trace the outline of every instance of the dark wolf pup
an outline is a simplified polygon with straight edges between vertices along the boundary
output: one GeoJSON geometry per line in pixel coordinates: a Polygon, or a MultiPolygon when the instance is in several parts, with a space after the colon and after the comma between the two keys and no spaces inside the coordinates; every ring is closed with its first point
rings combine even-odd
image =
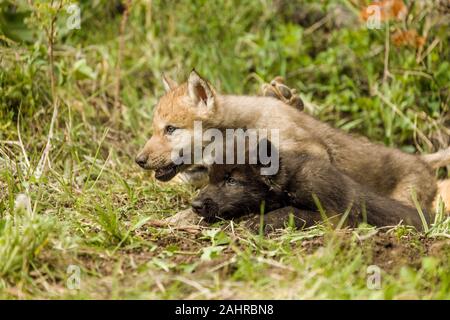
{"type": "MultiPolygon", "coordinates": [[[[401,222],[422,229],[422,222],[417,209],[394,199],[377,194],[368,188],[359,185],[338,170],[328,166],[323,166],[310,160],[311,155],[307,153],[291,155],[286,153],[279,158],[280,167],[277,174],[269,176],[260,175],[261,161],[254,165],[246,164],[212,164],[209,168],[209,182],[192,204],[195,211],[208,220],[223,218],[227,219],[239,217],[246,214],[259,212],[261,204],[264,200],[264,208],[268,218],[278,227],[285,222],[289,210],[293,211],[297,227],[303,224],[309,226],[320,220],[319,207],[321,206],[325,209],[327,216],[337,219],[348,211],[347,225],[354,226],[363,221],[378,227],[396,225],[401,222]]],[[[431,218],[425,213],[425,218],[428,224],[431,218]]]]}

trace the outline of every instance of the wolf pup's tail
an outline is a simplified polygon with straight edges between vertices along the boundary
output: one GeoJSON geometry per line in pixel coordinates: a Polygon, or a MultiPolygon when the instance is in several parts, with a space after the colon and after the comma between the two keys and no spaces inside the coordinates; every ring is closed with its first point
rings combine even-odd
{"type": "Polygon", "coordinates": [[[450,165],[450,147],[447,148],[436,152],[435,153],[422,155],[421,158],[430,165],[433,169],[437,169],[445,166],[450,165]]]}

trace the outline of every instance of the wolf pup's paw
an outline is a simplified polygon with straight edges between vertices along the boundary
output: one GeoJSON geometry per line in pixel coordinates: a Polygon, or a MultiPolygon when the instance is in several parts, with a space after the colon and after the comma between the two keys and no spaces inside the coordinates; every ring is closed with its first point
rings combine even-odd
{"type": "Polygon", "coordinates": [[[207,185],[209,180],[208,173],[208,171],[206,167],[200,165],[196,165],[191,168],[188,169],[184,172],[179,173],[175,178],[174,182],[181,183],[185,184],[183,183],[189,184],[194,187],[194,188],[199,189],[207,185]]]}
{"type": "Polygon", "coordinates": [[[179,212],[174,215],[163,220],[166,223],[170,225],[177,226],[197,225],[201,223],[202,220],[201,217],[196,214],[193,210],[189,208],[179,212]]]}
{"type": "Polygon", "coordinates": [[[285,103],[290,105],[301,111],[304,109],[304,105],[296,90],[289,87],[285,85],[282,77],[277,76],[268,84],[263,84],[261,88],[262,95],[265,96],[273,97],[282,101],[285,103]]]}

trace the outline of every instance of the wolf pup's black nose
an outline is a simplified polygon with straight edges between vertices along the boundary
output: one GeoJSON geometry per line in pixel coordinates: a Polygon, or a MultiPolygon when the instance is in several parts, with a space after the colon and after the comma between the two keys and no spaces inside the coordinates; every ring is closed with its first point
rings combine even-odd
{"type": "Polygon", "coordinates": [[[145,168],[147,163],[148,157],[149,156],[143,155],[139,155],[135,158],[135,162],[140,166],[143,168],[145,168]]]}
{"type": "Polygon", "coordinates": [[[194,200],[191,205],[195,212],[200,213],[203,208],[204,208],[204,204],[203,201],[199,200],[194,200]]]}

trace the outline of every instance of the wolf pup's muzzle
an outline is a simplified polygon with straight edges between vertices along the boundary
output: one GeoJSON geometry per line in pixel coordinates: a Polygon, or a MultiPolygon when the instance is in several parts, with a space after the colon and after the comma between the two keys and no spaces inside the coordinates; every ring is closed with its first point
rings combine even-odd
{"type": "Polygon", "coordinates": [[[218,204],[214,202],[211,198],[207,198],[205,199],[195,199],[192,203],[192,207],[195,212],[203,217],[207,218],[208,219],[214,219],[218,213],[219,212],[219,208],[218,204]]]}

